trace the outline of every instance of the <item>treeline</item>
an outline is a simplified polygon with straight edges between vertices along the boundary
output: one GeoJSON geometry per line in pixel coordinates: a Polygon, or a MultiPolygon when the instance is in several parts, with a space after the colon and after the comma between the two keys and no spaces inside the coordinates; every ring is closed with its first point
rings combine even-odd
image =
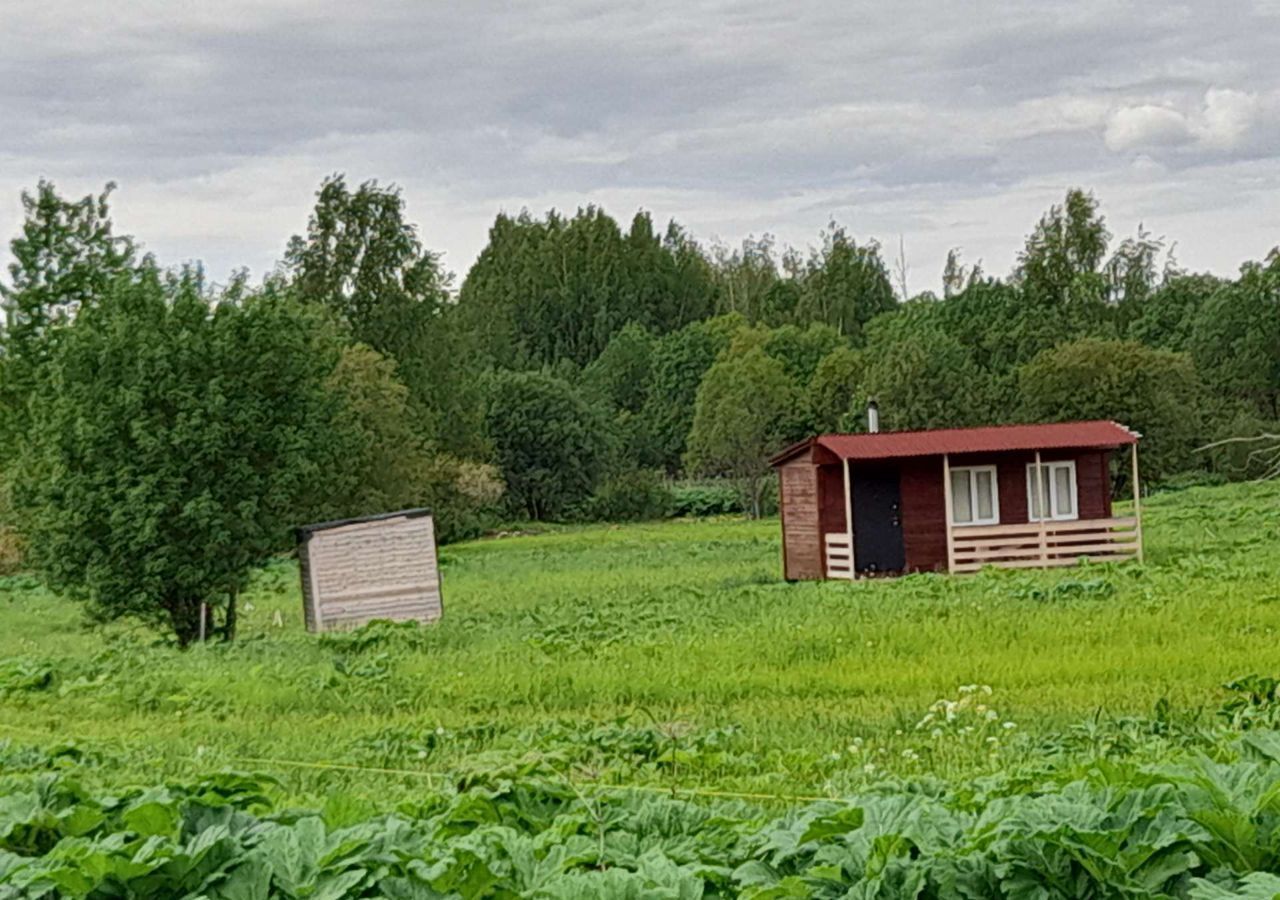
{"type": "Polygon", "coordinates": [[[497,217],[485,248],[459,286],[407,220],[401,193],[372,182],[354,187],[338,175],[323,182],[306,229],[290,240],[278,268],[257,284],[243,274],[215,286],[196,268],[166,269],[111,226],[109,194],[66,200],[47,182],[22,198],[26,222],[12,244],[0,354],[0,521],[23,540],[30,561],[58,587],[83,594],[103,616],[138,615],[168,624],[186,642],[202,631],[235,632],[235,597],[254,563],[287,544],[288,528],[301,522],[421,505],[433,506],[444,539],[470,536],[503,519],[628,519],[727,506],[716,488],[672,489],[673,479],[712,478],[735,486],[738,507],[757,514],[768,506],[768,455],[815,431],[860,428],[867,399],[878,400],[883,427],[895,429],[1102,417],[1118,419],[1144,433],[1144,465],[1153,481],[1260,476],[1267,465],[1247,439],[1273,431],[1280,414],[1280,253],[1244,266],[1235,280],[1184,272],[1163,242],[1144,232],[1114,243],[1092,195],[1073,190],[1034,225],[1012,273],[1000,279],[948,255],[943,294],[906,297],[905,261],[892,272],[877,242],[859,242],[834,223],[807,254],[753,239],[736,248],[702,247],[674,222],[661,230],[642,212],[624,229],[602,210],[497,217]],[[201,606],[217,610],[217,622],[199,622],[201,606]]]}

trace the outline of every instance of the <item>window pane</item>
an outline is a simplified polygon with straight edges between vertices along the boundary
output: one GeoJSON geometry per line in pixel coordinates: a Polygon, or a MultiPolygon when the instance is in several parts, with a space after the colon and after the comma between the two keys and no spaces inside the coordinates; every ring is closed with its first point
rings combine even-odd
{"type": "Polygon", "coordinates": [[[992,479],[992,472],[985,470],[981,470],[974,473],[974,486],[976,501],[977,518],[987,520],[994,518],[994,501],[992,479]]]}
{"type": "Polygon", "coordinates": [[[972,523],[973,517],[970,488],[970,471],[952,471],[953,515],[953,522],[957,524],[972,523]]]}
{"type": "MultiPolygon", "coordinates": [[[[1029,493],[1030,501],[1029,519],[1034,522],[1042,517],[1041,509],[1049,504],[1042,502],[1042,488],[1040,480],[1040,473],[1034,464],[1027,468],[1030,485],[1029,493]]],[[[1044,472],[1046,482],[1043,487],[1043,496],[1046,501],[1048,496],[1047,472],[1044,472]]]]}
{"type": "Polygon", "coordinates": [[[1071,490],[1071,472],[1069,466],[1054,467],[1055,489],[1055,502],[1054,515],[1059,516],[1069,516],[1074,514],[1075,510],[1074,497],[1071,490]]]}

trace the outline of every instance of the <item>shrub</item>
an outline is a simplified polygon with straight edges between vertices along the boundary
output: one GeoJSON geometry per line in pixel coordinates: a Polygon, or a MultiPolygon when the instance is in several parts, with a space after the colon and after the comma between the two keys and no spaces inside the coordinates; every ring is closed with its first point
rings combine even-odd
{"type": "Polygon", "coordinates": [[[672,492],[672,515],[678,517],[699,517],[720,515],[739,514],[743,512],[741,493],[733,484],[721,481],[693,482],[674,485],[672,492]]]}
{"type": "Polygon", "coordinates": [[[1195,463],[1194,448],[1202,410],[1203,388],[1190,358],[1182,354],[1148,348],[1134,342],[1084,339],[1045,350],[1017,372],[1023,418],[1031,422],[1071,421],[1077,419],[1114,419],[1140,432],[1144,437],[1141,450],[1144,475],[1153,484],[1190,467],[1195,463]]]}
{"type": "Polygon", "coordinates": [[[12,574],[20,569],[23,561],[23,548],[20,536],[12,526],[14,519],[7,479],[0,472],[0,575],[12,574]]]}
{"type": "Polygon", "coordinates": [[[689,433],[686,465],[697,474],[735,478],[743,497],[743,505],[756,517],[763,513],[762,492],[771,475],[769,458],[786,444],[789,428],[795,425],[800,396],[798,388],[781,363],[756,348],[740,353],[723,355],[708,371],[698,389],[692,429],[689,433]]]}
{"type": "Polygon", "coordinates": [[[437,538],[441,544],[477,537],[493,526],[499,520],[499,503],[504,492],[503,482],[497,468],[491,465],[460,460],[446,455],[439,455],[430,460],[424,472],[425,503],[432,508],[437,538]]]}
{"type": "Polygon", "coordinates": [[[606,461],[608,448],[608,425],[602,415],[566,380],[546,373],[498,371],[489,378],[485,423],[508,489],[510,506],[536,520],[554,519],[579,506],[589,496],[606,461]]]}
{"type": "Polygon", "coordinates": [[[21,569],[23,562],[23,545],[20,537],[16,531],[6,526],[0,526],[0,575],[6,575],[15,573],[21,569]]]}
{"type": "Polygon", "coordinates": [[[674,505],[673,493],[656,470],[638,469],[616,474],[606,479],[582,507],[581,517],[589,521],[607,521],[611,522],[652,520],[666,517],[670,515],[674,505]]]}

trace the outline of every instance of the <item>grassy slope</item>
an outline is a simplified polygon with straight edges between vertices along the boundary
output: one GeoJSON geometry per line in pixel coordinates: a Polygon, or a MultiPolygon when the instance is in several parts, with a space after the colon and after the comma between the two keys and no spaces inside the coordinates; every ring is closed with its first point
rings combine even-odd
{"type": "MultiPolygon", "coordinates": [[[[246,641],[179,654],[134,631],[84,632],[74,605],[12,581],[0,589],[0,657],[51,664],[58,678],[51,690],[0,693],[0,736],[40,743],[70,738],[104,755],[99,779],[135,783],[231,765],[269,769],[284,778],[287,791],[306,802],[337,788],[387,801],[415,789],[412,777],[334,773],[236,761],[248,756],[432,769],[499,765],[533,749],[554,753],[573,731],[625,716],[637,726],[656,721],[668,735],[731,728],[719,741],[730,755],[680,777],[733,788],[810,792],[843,789],[865,778],[866,751],[848,749],[861,738],[879,769],[964,776],[1007,766],[1033,752],[1031,740],[1009,741],[1009,733],[1038,735],[1104,710],[1115,714],[1146,713],[1164,696],[1178,709],[1218,706],[1221,682],[1239,675],[1280,670],[1280,486],[1243,485],[1157,497],[1146,508],[1148,565],[1035,573],[987,573],[972,577],[917,576],[889,582],[786,585],[779,581],[777,522],[706,521],[577,530],[453,546],[443,551],[446,620],[413,643],[397,639],[354,653],[345,641],[322,641],[303,633],[295,569],[283,563],[262,574],[245,616],[246,641]],[[932,742],[913,725],[934,701],[969,682],[993,686],[989,703],[1017,725],[994,741],[932,742]]],[[[659,773],[607,771],[609,778],[653,781],[659,773]]]]}

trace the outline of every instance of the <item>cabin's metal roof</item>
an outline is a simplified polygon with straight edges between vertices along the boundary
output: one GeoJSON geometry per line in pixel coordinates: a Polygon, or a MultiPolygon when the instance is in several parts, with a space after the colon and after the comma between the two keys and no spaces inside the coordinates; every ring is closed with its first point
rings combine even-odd
{"type": "Polygon", "coordinates": [[[1015,425],[859,434],[824,434],[788,447],[770,460],[774,466],[813,446],[821,447],[841,459],[874,460],[952,454],[1059,449],[1107,449],[1136,443],[1141,435],[1109,419],[1045,424],[1015,425]]]}

